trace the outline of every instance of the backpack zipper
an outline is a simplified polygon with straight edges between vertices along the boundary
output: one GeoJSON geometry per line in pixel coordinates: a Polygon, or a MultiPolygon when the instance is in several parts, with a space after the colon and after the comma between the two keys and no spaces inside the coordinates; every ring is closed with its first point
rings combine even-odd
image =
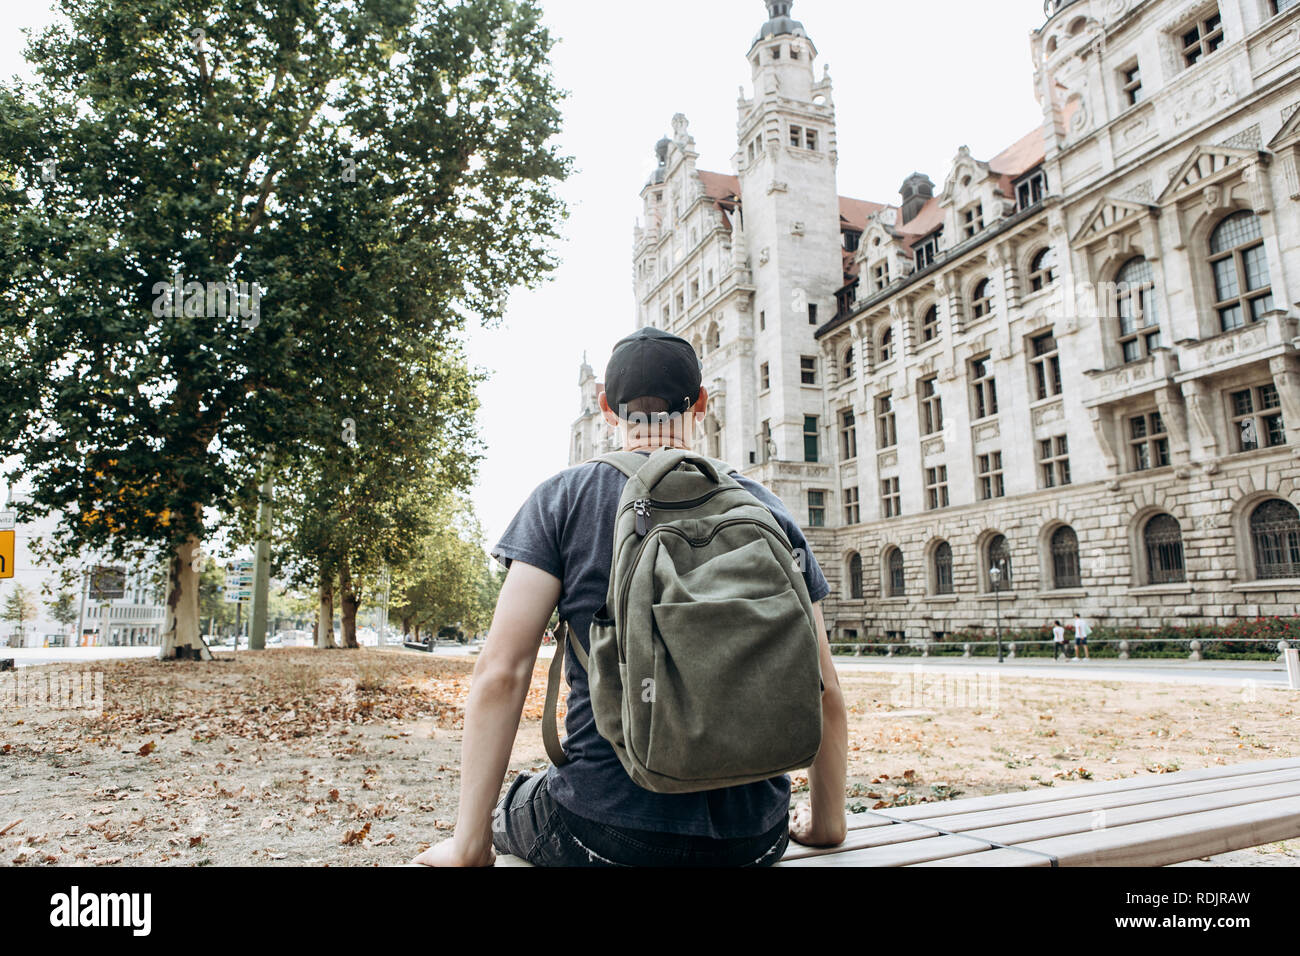
{"type": "Polygon", "coordinates": [[[727,488],[717,488],[702,496],[684,501],[660,501],[648,498],[635,499],[620,507],[615,520],[629,509],[634,509],[637,515],[636,528],[638,536],[643,536],[649,531],[650,510],[688,510],[704,503],[722,492],[735,489],[727,488]]]}

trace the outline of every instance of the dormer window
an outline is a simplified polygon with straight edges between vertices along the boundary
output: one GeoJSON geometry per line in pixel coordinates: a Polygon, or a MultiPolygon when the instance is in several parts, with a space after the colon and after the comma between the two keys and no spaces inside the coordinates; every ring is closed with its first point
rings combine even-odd
{"type": "Polygon", "coordinates": [[[918,242],[914,248],[916,270],[920,270],[926,268],[934,262],[938,252],[939,232],[935,232],[918,242]]]}
{"type": "Polygon", "coordinates": [[[846,231],[842,233],[844,250],[854,252],[860,247],[861,237],[862,233],[854,231],[846,231]]]}
{"type": "Polygon", "coordinates": [[[888,285],[890,281],[888,262],[887,260],[883,260],[871,269],[873,290],[878,292],[884,290],[888,285]]]}
{"type": "Polygon", "coordinates": [[[984,228],[981,203],[976,203],[962,211],[962,219],[963,237],[968,239],[973,237],[984,228]]]}
{"type": "Polygon", "coordinates": [[[1017,210],[1023,210],[1031,207],[1042,201],[1046,194],[1047,188],[1045,172],[1039,168],[1034,170],[1016,184],[1017,210]]]}

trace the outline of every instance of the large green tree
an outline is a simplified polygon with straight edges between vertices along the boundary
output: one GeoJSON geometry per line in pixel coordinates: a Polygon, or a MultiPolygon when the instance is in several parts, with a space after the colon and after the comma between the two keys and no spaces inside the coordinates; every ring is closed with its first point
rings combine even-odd
{"type": "Polygon", "coordinates": [[[116,557],[158,555],[168,566],[165,656],[201,653],[196,551],[215,523],[238,508],[265,473],[295,462],[295,447],[341,427],[373,355],[389,348],[406,355],[419,343],[434,356],[475,316],[488,323],[500,317],[509,288],[536,283],[556,265],[549,248],[564,210],[553,189],[569,168],[552,143],[560,115],[546,59],[551,43],[534,0],[332,0],[274,3],[252,0],[63,0],[61,22],[34,39],[26,53],[40,81],[0,86],[0,445],[20,449],[18,468],[33,490],[24,517],[61,512],[50,555],[61,558],[86,549],[116,557]]]}

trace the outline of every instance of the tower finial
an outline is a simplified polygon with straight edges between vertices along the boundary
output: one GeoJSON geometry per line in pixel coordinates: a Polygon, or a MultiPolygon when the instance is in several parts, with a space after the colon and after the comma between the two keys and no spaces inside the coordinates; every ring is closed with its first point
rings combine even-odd
{"type": "Polygon", "coordinates": [[[769,19],[775,19],[779,17],[789,17],[792,4],[792,0],[764,0],[769,13],[769,19]]]}

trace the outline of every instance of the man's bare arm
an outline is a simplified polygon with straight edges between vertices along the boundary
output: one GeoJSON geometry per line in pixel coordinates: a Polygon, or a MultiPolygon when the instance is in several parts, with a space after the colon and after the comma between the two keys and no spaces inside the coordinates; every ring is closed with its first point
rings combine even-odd
{"type": "Polygon", "coordinates": [[[822,695],[822,745],[814,762],[809,769],[810,803],[797,809],[791,824],[791,837],[800,843],[816,846],[834,846],[844,841],[846,835],[845,796],[848,739],[847,715],[843,696],[831,654],[821,603],[813,605],[818,633],[822,678],[825,688],[822,695]]]}
{"type": "Polygon", "coordinates": [[[513,561],[502,586],[487,640],[475,667],[465,712],[458,814],[454,836],[417,857],[415,862],[433,865],[490,865],[495,857],[492,848],[492,818],[511,753],[544,630],[562,590],[561,581],[545,571],[519,561],[513,561]]]}

